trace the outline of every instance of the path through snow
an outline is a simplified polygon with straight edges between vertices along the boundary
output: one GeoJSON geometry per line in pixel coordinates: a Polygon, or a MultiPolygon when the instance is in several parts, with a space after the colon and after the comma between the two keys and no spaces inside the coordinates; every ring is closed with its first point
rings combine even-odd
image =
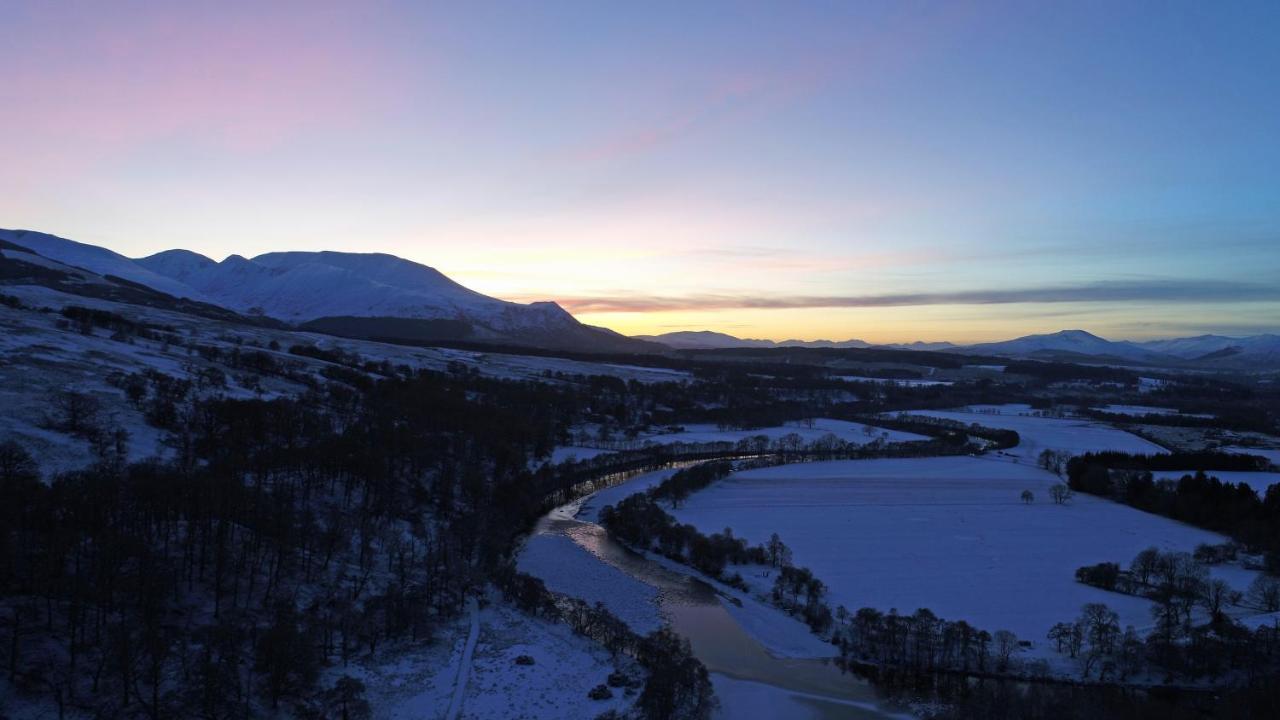
{"type": "Polygon", "coordinates": [[[473,655],[478,640],[480,627],[478,601],[472,596],[468,601],[468,608],[470,616],[470,628],[463,652],[454,686],[454,693],[445,717],[446,720],[457,720],[461,710],[471,672],[473,655]]]}

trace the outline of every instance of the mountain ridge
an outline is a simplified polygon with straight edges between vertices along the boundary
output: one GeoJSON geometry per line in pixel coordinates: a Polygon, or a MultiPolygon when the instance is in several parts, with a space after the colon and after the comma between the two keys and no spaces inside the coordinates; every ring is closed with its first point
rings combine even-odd
{"type": "Polygon", "coordinates": [[[516,303],[487,296],[460,285],[434,268],[384,253],[344,253],[335,251],[266,253],[252,259],[234,254],[219,262],[185,249],[170,250],[133,260],[108,249],[34,231],[0,230],[0,238],[47,258],[100,275],[115,276],[175,297],[218,306],[242,315],[271,318],[298,326],[330,320],[351,337],[366,336],[360,328],[362,318],[367,320],[369,336],[386,337],[387,328],[413,328],[414,337],[437,337],[442,328],[448,328],[449,339],[603,352],[654,352],[666,349],[582,323],[554,302],[516,303]]]}
{"type": "Polygon", "coordinates": [[[1219,367],[1226,361],[1229,367],[1247,367],[1261,365],[1280,365],[1280,335],[1264,334],[1240,337],[1208,335],[1147,341],[1109,340],[1084,330],[1070,329],[1047,333],[1032,334],[1001,341],[959,345],[947,342],[925,342],[873,344],[857,340],[834,342],[825,340],[803,341],[775,341],[764,339],[740,339],[728,334],[711,331],[681,331],[656,335],[637,336],[650,341],[664,343],[676,349],[707,349],[791,347],[872,347],[1076,362],[1089,361],[1109,361],[1137,364],[1219,367]]]}

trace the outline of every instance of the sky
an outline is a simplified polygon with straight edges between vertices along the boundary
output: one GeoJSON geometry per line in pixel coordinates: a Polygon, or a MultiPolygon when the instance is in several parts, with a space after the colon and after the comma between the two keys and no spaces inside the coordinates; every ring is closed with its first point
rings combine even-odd
{"type": "Polygon", "coordinates": [[[473,290],[517,301],[554,299],[583,320],[631,334],[707,329],[764,338],[982,341],[1074,327],[1117,339],[1280,331],[1280,3],[1270,2],[595,2],[77,2],[0,1],[0,227],[34,229],[140,256],[180,246],[216,258],[285,250],[385,251],[435,267],[473,290]]]}

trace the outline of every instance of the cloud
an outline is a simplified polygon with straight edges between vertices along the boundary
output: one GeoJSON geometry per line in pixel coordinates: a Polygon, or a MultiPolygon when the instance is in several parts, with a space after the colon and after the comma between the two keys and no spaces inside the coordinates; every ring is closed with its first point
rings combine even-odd
{"type": "Polygon", "coordinates": [[[740,309],[862,308],[943,305],[974,305],[1040,303],[1133,302],[1168,303],[1223,303],[1280,301],[1280,283],[1244,283],[1214,280],[1138,280],[1134,281],[1107,281],[1083,284],[1002,290],[989,289],[943,292],[870,295],[803,295],[757,296],[718,294],[690,295],[675,297],[632,295],[557,298],[558,303],[573,313],[627,313],[740,309]]]}

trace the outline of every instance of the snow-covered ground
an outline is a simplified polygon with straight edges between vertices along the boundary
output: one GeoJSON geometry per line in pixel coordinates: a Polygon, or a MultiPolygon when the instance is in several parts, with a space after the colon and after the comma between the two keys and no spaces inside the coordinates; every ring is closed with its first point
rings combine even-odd
{"type": "Polygon", "coordinates": [[[884,384],[897,385],[905,387],[920,387],[944,385],[953,385],[953,381],[919,379],[901,378],[883,378],[845,375],[843,376],[833,376],[833,379],[849,382],[858,382],[884,384]]]}
{"type": "Polygon", "coordinates": [[[1092,408],[1101,412],[1123,415],[1139,416],[1148,415],[1181,415],[1185,417],[1209,418],[1213,415],[1192,413],[1181,413],[1178,409],[1152,406],[1135,405],[1111,404],[1104,406],[1092,408]]]}
{"type": "Polygon", "coordinates": [[[1006,453],[1026,461],[1033,461],[1046,449],[1061,451],[1072,455],[1107,450],[1150,454],[1166,452],[1164,448],[1137,436],[1106,424],[1080,419],[1045,418],[1023,413],[1035,412],[1025,405],[978,406],[957,410],[929,410],[911,411],[910,414],[942,418],[970,424],[975,423],[989,427],[1014,430],[1020,434],[1020,444],[1006,453]]]}
{"type": "MultiPolygon", "coordinates": [[[[44,427],[52,396],[69,389],[95,397],[102,406],[101,421],[128,430],[130,461],[167,453],[160,432],[146,424],[141,413],[126,402],[123,392],[106,381],[111,372],[132,373],[150,369],[188,380],[203,370],[220,367],[188,349],[187,344],[217,348],[224,352],[251,350],[264,352],[280,363],[317,375],[330,363],[288,353],[292,345],[310,345],[357,354],[363,359],[444,372],[454,362],[491,376],[518,379],[542,379],[547,371],[578,375],[610,375],[643,382],[668,382],[689,376],[667,369],[449,349],[410,347],[229,323],[167,311],[71,295],[39,286],[5,286],[5,294],[17,297],[32,308],[49,308],[53,313],[0,306],[0,408],[0,438],[15,438],[34,454],[46,475],[84,467],[93,460],[88,442],[44,427]],[[108,331],[97,327],[91,334],[82,334],[73,327],[59,328],[60,310],[70,305],[110,311],[136,322],[171,328],[184,344],[145,339],[113,340],[108,331]]],[[[260,375],[223,366],[227,387],[208,390],[232,397],[272,397],[298,394],[306,390],[302,384],[271,375],[260,375]]],[[[575,451],[580,459],[588,453],[575,451]]]]}
{"type": "MultiPolygon", "coordinates": [[[[1060,479],[1037,468],[983,458],[960,457],[842,461],[781,466],[738,473],[695,494],[673,515],[709,533],[727,527],[756,544],[777,532],[793,550],[795,563],[812,569],[831,589],[831,606],[891,608],[907,613],[926,606],[944,619],[963,619],[986,630],[1008,629],[1042,647],[1052,624],[1075,618],[1085,602],[1105,602],[1119,613],[1122,623],[1144,628],[1151,625],[1148,600],[1104,591],[1074,582],[1076,568],[1108,560],[1125,564],[1144,547],[1191,551],[1200,543],[1223,543],[1226,538],[1104,500],[1078,495],[1062,506],[1049,501],[1048,487],[1060,479]],[[1036,502],[1024,505],[1018,497],[1023,490],[1033,491],[1036,502]]],[[[1243,591],[1253,574],[1235,567],[1214,571],[1243,591]]],[[[769,581],[746,577],[762,589],[769,581]]]]}
{"type": "MultiPolygon", "coordinates": [[[[511,718],[579,720],[613,709],[624,712],[635,700],[616,688],[612,699],[600,701],[588,699],[587,692],[605,681],[616,666],[609,653],[587,639],[574,634],[567,626],[533,618],[500,602],[480,611],[480,632],[459,717],[474,720],[494,720],[511,718]],[[533,658],[533,665],[518,664],[515,659],[523,654],[533,658]]],[[[382,651],[378,657],[331,670],[334,679],[346,673],[365,682],[374,720],[416,720],[444,718],[452,698],[469,625],[466,616],[440,630],[442,636],[437,643],[417,650],[394,645],[382,651]]],[[[628,661],[620,661],[633,677],[643,677],[628,661]]]]}

